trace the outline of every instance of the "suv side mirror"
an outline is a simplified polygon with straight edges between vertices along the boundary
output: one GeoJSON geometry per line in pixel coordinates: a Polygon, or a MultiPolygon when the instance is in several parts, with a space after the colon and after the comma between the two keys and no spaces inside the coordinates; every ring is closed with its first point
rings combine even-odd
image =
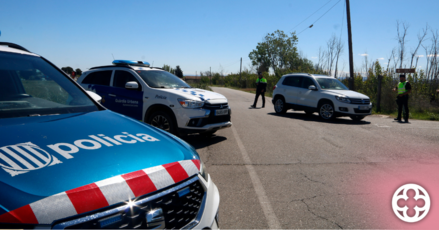
{"type": "Polygon", "coordinates": [[[315,85],[311,85],[307,88],[310,90],[316,91],[317,89],[315,85]]]}
{"type": "Polygon", "coordinates": [[[129,83],[128,81],[125,85],[126,90],[127,89],[132,89],[130,90],[135,89],[139,89],[139,87],[138,83],[134,81],[130,81],[129,83]]]}

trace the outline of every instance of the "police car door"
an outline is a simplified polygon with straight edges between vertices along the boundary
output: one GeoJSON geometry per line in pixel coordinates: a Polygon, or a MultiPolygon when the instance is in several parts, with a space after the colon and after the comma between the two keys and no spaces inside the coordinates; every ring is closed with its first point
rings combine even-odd
{"type": "Polygon", "coordinates": [[[84,89],[92,91],[96,93],[102,97],[101,104],[105,106],[107,108],[111,110],[111,100],[107,100],[109,99],[109,94],[111,90],[110,83],[113,70],[105,70],[103,71],[97,71],[89,73],[80,83],[81,85],[84,89]]]}
{"type": "Polygon", "coordinates": [[[113,78],[111,93],[108,95],[114,99],[114,107],[109,109],[114,111],[133,118],[138,120],[142,120],[143,102],[142,98],[143,98],[142,86],[138,79],[131,73],[127,71],[123,70],[115,70],[113,78]],[[133,82],[131,81],[137,82],[139,87],[138,89],[126,89],[125,86],[127,82],[133,82]]]}

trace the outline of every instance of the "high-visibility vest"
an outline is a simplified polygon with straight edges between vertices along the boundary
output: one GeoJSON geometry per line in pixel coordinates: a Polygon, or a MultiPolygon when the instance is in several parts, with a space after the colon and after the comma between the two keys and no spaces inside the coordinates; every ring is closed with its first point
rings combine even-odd
{"type": "Polygon", "coordinates": [[[405,88],[407,81],[403,82],[400,82],[398,85],[398,94],[405,94],[403,93],[407,92],[406,88],[405,88]]]}
{"type": "Polygon", "coordinates": [[[256,83],[263,83],[267,84],[267,80],[264,78],[257,78],[256,83]]]}

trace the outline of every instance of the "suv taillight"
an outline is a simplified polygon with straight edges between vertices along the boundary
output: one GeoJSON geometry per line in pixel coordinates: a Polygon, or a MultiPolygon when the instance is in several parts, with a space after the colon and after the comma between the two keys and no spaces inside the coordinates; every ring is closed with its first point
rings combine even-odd
{"type": "Polygon", "coordinates": [[[276,85],[274,86],[273,87],[273,91],[276,89],[277,85],[276,85]]]}

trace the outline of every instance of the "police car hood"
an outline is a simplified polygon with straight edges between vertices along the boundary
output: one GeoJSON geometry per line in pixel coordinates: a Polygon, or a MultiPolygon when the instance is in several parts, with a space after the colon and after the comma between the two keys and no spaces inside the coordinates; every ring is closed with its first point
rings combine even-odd
{"type": "Polygon", "coordinates": [[[0,119],[0,128],[2,135],[0,142],[0,218],[2,214],[53,195],[112,177],[154,167],[181,161],[198,161],[199,157],[194,148],[172,135],[122,115],[107,110],[98,112],[55,115],[49,116],[0,119]]]}
{"type": "Polygon", "coordinates": [[[369,99],[369,97],[365,95],[354,91],[348,90],[321,90],[327,94],[330,94],[336,96],[345,96],[349,98],[367,99],[369,99]]]}
{"type": "Polygon", "coordinates": [[[223,103],[227,103],[227,98],[221,94],[211,91],[195,88],[176,88],[172,89],[160,89],[161,91],[169,93],[175,94],[180,97],[183,98],[194,100],[199,100],[204,101],[208,103],[214,104],[223,103]]]}

